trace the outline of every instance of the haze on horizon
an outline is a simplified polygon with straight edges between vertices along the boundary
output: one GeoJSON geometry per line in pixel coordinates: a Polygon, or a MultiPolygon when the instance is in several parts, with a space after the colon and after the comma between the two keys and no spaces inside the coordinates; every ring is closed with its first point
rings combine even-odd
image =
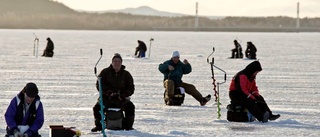
{"type": "Polygon", "coordinates": [[[129,8],[136,8],[142,6],[148,6],[156,10],[169,12],[176,13],[180,13],[184,14],[195,15],[195,6],[198,1],[198,14],[205,16],[251,16],[255,17],[260,16],[282,16],[297,17],[297,3],[300,2],[300,12],[299,17],[320,17],[320,4],[319,0],[305,0],[301,1],[293,0],[233,0],[115,0],[73,0],[52,0],[55,1],[60,2],[69,7],[75,10],[88,11],[98,11],[115,10],[129,8]]]}

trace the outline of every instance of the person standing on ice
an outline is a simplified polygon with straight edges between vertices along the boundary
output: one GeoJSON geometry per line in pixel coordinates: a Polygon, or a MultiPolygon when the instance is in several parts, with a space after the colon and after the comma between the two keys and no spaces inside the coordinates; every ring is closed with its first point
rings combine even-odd
{"type": "Polygon", "coordinates": [[[174,91],[176,87],[183,87],[186,93],[191,95],[198,101],[199,101],[201,106],[207,105],[205,104],[212,99],[210,94],[205,97],[203,97],[201,93],[196,89],[194,85],[186,83],[182,81],[182,78],[184,74],[189,74],[192,70],[192,68],[190,64],[185,58],[183,62],[180,61],[180,55],[178,51],[174,51],[170,60],[168,60],[159,65],[158,70],[162,73],[164,74],[164,79],[163,81],[165,90],[165,98],[168,98],[167,105],[172,105],[173,101],[174,91]]]}
{"type": "Polygon", "coordinates": [[[44,122],[44,117],[43,106],[40,100],[40,98],[38,94],[38,89],[35,83],[27,83],[25,87],[22,90],[17,96],[12,99],[5,113],[5,120],[7,125],[6,129],[7,133],[4,137],[40,137],[38,131],[42,126],[44,122]]]}
{"type": "Polygon", "coordinates": [[[246,66],[246,68],[236,74],[232,79],[229,89],[229,96],[231,100],[231,103],[238,104],[247,108],[250,113],[261,122],[266,122],[269,120],[275,120],[279,118],[280,116],[279,114],[275,115],[271,111],[263,97],[259,94],[259,91],[255,81],[256,76],[262,69],[261,65],[259,61],[255,61],[246,66]]]}
{"type": "MultiPolygon", "coordinates": [[[[135,115],[135,108],[134,104],[130,101],[130,96],[134,94],[135,87],[134,85],[134,81],[132,75],[126,70],[124,65],[122,65],[122,60],[123,62],[121,55],[117,53],[115,53],[112,59],[112,63],[109,67],[102,70],[98,76],[99,77],[101,77],[102,88],[103,94],[103,98],[105,109],[105,110],[111,107],[116,107],[120,106],[121,108],[125,113],[125,115],[123,123],[123,129],[126,130],[132,130],[133,128],[134,119],[135,115]]],[[[100,106],[99,99],[98,100],[94,107],[93,106],[93,111],[95,122],[95,127],[90,131],[95,132],[100,131],[102,130],[102,126],[100,122],[101,118],[100,110],[100,106]]],[[[96,86],[98,91],[99,91],[99,84],[97,80],[96,86]]]]}

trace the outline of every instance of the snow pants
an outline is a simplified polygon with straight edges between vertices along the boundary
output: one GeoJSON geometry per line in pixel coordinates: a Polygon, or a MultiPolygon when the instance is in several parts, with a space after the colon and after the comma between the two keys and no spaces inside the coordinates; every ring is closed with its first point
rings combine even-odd
{"type": "Polygon", "coordinates": [[[174,95],[175,87],[182,87],[184,88],[186,93],[193,96],[197,101],[201,102],[203,98],[202,94],[196,89],[194,85],[186,83],[176,84],[175,86],[175,84],[172,80],[168,80],[168,79],[164,81],[164,87],[166,91],[165,97],[171,99],[172,99],[174,95]]]}
{"type": "Polygon", "coordinates": [[[243,106],[248,109],[249,112],[260,121],[262,121],[263,117],[263,115],[267,110],[271,115],[272,113],[264,99],[261,95],[258,97],[256,97],[256,100],[253,100],[249,98],[246,97],[248,96],[241,91],[229,91],[229,95],[232,104],[237,104],[243,106]]]}

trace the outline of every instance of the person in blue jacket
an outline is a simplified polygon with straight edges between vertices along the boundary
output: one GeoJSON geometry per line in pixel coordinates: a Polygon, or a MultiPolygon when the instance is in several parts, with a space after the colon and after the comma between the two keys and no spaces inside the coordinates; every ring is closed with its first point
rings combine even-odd
{"type": "Polygon", "coordinates": [[[5,120],[7,125],[6,129],[7,133],[5,137],[11,137],[9,136],[18,137],[41,137],[38,132],[38,131],[43,125],[44,121],[44,117],[43,106],[40,100],[40,98],[38,94],[38,89],[35,83],[27,83],[20,93],[17,94],[11,101],[5,113],[5,120]]]}
{"type": "Polygon", "coordinates": [[[184,89],[186,93],[192,95],[198,102],[199,100],[200,105],[203,106],[211,99],[211,95],[210,94],[205,97],[203,97],[201,93],[196,89],[194,85],[186,83],[182,81],[182,78],[184,74],[189,74],[192,70],[192,68],[188,60],[184,59],[182,63],[180,60],[180,55],[178,51],[174,51],[170,60],[165,61],[164,63],[160,64],[158,68],[160,72],[164,74],[164,78],[163,83],[164,81],[164,87],[166,91],[165,94],[165,98],[168,98],[167,105],[172,105],[173,101],[174,92],[175,88],[180,87],[184,88],[184,89]]]}

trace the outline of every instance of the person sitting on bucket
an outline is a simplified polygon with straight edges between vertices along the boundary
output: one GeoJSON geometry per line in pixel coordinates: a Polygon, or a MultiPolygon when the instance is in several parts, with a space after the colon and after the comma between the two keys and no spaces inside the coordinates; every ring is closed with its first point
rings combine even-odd
{"type": "Polygon", "coordinates": [[[54,49],[54,44],[52,40],[48,37],[47,40],[47,45],[44,51],[42,56],[49,57],[53,57],[54,53],[53,51],[54,49]]]}
{"type": "MultiPolygon", "coordinates": [[[[130,96],[134,94],[135,87],[132,75],[126,70],[124,65],[122,65],[122,58],[120,54],[116,53],[113,57],[112,59],[112,63],[109,67],[102,70],[98,76],[99,77],[101,77],[101,81],[103,94],[103,98],[105,109],[111,108],[114,107],[120,107],[125,113],[125,117],[123,123],[123,129],[128,130],[132,130],[133,128],[134,119],[135,115],[135,108],[134,104],[130,101],[130,96]]],[[[100,131],[102,130],[102,126],[100,122],[101,120],[100,107],[99,98],[98,100],[94,107],[93,106],[93,111],[95,122],[95,127],[90,131],[95,132],[100,131]]],[[[98,91],[99,91],[99,84],[97,80],[96,86],[98,91]]]]}
{"type": "Polygon", "coordinates": [[[211,96],[210,94],[205,97],[202,96],[200,92],[196,89],[194,85],[186,83],[182,81],[182,76],[185,74],[189,74],[192,70],[190,63],[185,58],[183,62],[180,61],[180,55],[178,51],[174,51],[172,54],[171,59],[166,61],[161,64],[159,64],[158,70],[164,75],[164,79],[163,81],[165,90],[166,90],[165,98],[168,98],[167,105],[172,105],[173,101],[174,91],[176,87],[180,87],[184,88],[186,93],[192,95],[200,104],[202,106],[206,105],[207,102],[211,100],[211,96]]]}
{"type": "Polygon", "coordinates": [[[230,51],[232,51],[232,55],[231,58],[243,58],[242,49],[241,45],[239,44],[237,40],[234,40],[234,42],[235,48],[230,51]]]}
{"type": "Polygon", "coordinates": [[[19,94],[12,99],[5,113],[5,120],[7,125],[6,129],[7,133],[5,137],[40,137],[38,130],[43,126],[44,120],[44,115],[43,106],[40,100],[40,98],[38,94],[38,89],[35,83],[27,83],[26,85],[19,94]]]}
{"type": "Polygon", "coordinates": [[[256,54],[257,50],[255,46],[252,42],[247,42],[247,48],[245,52],[245,56],[250,59],[256,59],[256,54]]]}
{"type": "Polygon", "coordinates": [[[262,69],[261,65],[259,61],[255,61],[246,66],[246,68],[236,74],[232,79],[229,89],[229,96],[231,100],[231,103],[238,104],[247,108],[250,113],[261,122],[266,122],[269,120],[275,120],[281,116],[278,114],[273,116],[272,111],[271,111],[263,97],[259,93],[259,91],[255,81],[256,76],[262,69]]]}
{"type": "Polygon", "coordinates": [[[136,47],[135,54],[136,57],[141,58],[145,57],[145,52],[147,51],[147,47],[145,43],[143,41],[139,40],[137,41],[138,43],[138,47],[136,47]]]}

